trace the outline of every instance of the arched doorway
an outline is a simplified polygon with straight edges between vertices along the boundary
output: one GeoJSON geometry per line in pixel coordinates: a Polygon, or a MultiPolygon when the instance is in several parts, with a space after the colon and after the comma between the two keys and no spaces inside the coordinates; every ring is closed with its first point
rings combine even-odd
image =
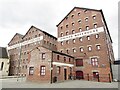
{"type": "Polygon", "coordinates": [[[76,71],[76,79],[83,79],[84,78],[83,75],[83,71],[76,71]]]}

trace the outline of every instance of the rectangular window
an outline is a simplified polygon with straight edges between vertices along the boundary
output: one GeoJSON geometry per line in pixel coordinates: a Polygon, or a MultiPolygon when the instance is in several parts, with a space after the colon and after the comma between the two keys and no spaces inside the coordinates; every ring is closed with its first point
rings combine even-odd
{"type": "Polygon", "coordinates": [[[99,38],[99,34],[96,34],[95,37],[97,40],[99,38]]]}
{"type": "Polygon", "coordinates": [[[89,30],[89,26],[86,26],[86,30],[89,30]]]}
{"type": "Polygon", "coordinates": [[[98,66],[98,59],[96,58],[91,58],[91,62],[92,66],[98,66]]]}
{"type": "Polygon", "coordinates": [[[75,39],[73,39],[73,45],[75,43],[75,39]]]}
{"type": "Polygon", "coordinates": [[[87,40],[89,41],[90,40],[90,36],[87,36],[87,40]]]}
{"type": "Polygon", "coordinates": [[[76,24],[72,23],[72,27],[73,26],[76,24]]]}
{"type": "Polygon", "coordinates": [[[57,56],[57,60],[59,60],[60,56],[58,54],[57,56]]]}
{"type": "Polygon", "coordinates": [[[75,32],[75,30],[72,30],[72,34],[76,33],[75,32]]]}
{"type": "Polygon", "coordinates": [[[64,57],[64,62],[66,62],[66,57],[64,57]]]}
{"type": "Polygon", "coordinates": [[[33,75],[34,73],[34,67],[30,67],[29,70],[29,75],[33,75]]]}
{"type": "Polygon", "coordinates": [[[83,60],[81,59],[77,59],[76,62],[76,66],[83,66],[83,60]]]}
{"type": "Polygon", "coordinates": [[[99,77],[99,73],[97,72],[93,72],[93,76],[94,78],[98,78],[99,77]]]}
{"type": "Polygon", "coordinates": [[[46,67],[45,66],[41,66],[40,69],[40,75],[43,76],[45,75],[46,67]]]}
{"type": "Polygon", "coordinates": [[[2,62],[1,65],[1,72],[3,70],[4,62],[2,62]]]}
{"type": "Polygon", "coordinates": [[[67,54],[69,54],[69,50],[68,49],[66,50],[67,54]]]}
{"type": "Polygon", "coordinates": [[[68,28],[68,25],[66,25],[66,28],[68,28]]]}
{"type": "Polygon", "coordinates": [[[88,46],[88,51],[92,51],[92,47],[90,46],[88,46]]]}
{"type": "Polygon", "coordinates": [[[75,47],[73,50],[73,53],[77,52],[76,51],[75,47]]]}
{"type": "Polygon", "coordinates": [[[46,59],[45,58],[45,53],[42,53],[42,60],[46,59]]]}
{"type": "Polygon", "coordinates": [[[80,52],[84,52],[82,51],[84,50],[82,46],[80,49],[80,52]]]}
{"type": "Polygon", "coordinates": [[[96,45],[96,49],[99,50],[100,50],[100,45],[96,45]]]}
{"type": "Polygon", "coordinates": [[[82,43],[83,40],[81,36],[79,39],[82,43]]]}
{"type": "Polygon", "coordinates": [[[60,74],[60,66],[57,66],[57,74],[60,74]]]}

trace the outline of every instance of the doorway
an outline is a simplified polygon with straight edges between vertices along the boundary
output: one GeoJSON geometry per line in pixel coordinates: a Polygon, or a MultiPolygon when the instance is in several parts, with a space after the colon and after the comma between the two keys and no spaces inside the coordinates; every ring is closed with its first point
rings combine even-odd
{"type": "Polygon", "coordinates": [[[83,71],[76,71],[76,79],[83,79],[83,71]]]}
{"type": "Polygon", "coordinates": [[[64,80],[67,80],[67,69],[64,69],[64,80]]]}

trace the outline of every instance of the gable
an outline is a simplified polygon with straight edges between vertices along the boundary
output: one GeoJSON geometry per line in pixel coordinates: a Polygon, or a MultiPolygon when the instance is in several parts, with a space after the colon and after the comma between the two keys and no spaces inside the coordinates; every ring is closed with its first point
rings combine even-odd
{"type": "Polygon", "coordinates": [[[85,8],[77,7],[75,7],[64,17],[58,25],[55,25],[58,27],[61,23],[62,25],[62,23],[66,18],[71,17],[73,13],[78,13],[81,12],[79,13],[87,12],[87,13],[92,11],[92,12],[96,13],[94,12],[100,12],[100,10],[93,9],[85,8]]]}
{"type": "Polygon", "coordinates": [[[23,39],[24,41],[29,40],[33,38],[38,37],[42,35],[42,31],[39,29],[33,26],[31,26],[29,30],[27,32],[23,37],[23,39]]]}
{"type": "Polygon", "coordinates": [[[9,46],[19,43],[22,39],[23,35],[22,35],[18,33],[17,32],[8,44],[9,46]]]}

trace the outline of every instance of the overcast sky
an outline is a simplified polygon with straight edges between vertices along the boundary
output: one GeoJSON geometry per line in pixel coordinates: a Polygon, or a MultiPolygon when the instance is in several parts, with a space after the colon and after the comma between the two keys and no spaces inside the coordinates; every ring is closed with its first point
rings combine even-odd
{"type": "Polygon", "coordinates": [[[113,46],[115,57],[116,58],[118,58],[118,2],[119,0],[79,0],[0,0],[0,31],[1,29],[0,36],[0,46],[5,47],[6,47],[8,43],[11,39],[16,33],[19,33],[24,35],[27,32],[31,25],[33,25],[55,36],[57,36],[57,30],[56,26],[65,16],[68,12],[76,6],[79,7],[89,8],[96,9],[102,9],[108,26],[113,42],[113,46]]]}

